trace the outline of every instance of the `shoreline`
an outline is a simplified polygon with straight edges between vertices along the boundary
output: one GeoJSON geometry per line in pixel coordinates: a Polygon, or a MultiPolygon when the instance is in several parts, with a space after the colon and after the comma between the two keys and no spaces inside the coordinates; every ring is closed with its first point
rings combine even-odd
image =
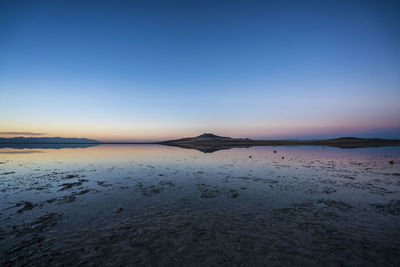
{"type": "Polygon", "coordinates": [[[199,150],[208,153],[220,150],[235,148],[248,148],[256,146],[321,146],[334,147],[346,149],[355,148],[380,147],[395,146],[400,146],[400,139],[361,138],[343,138],[319,140],[260,140],[225,138],[201,138],[195,137],[193,138],[186,138],[174,140],[151,142],[0,142],[0,148],[47,148],[56,147],[60,148],[77,147],[88,147],[100,145],[161,145],[178,147],[182,148],[199,150]]]}

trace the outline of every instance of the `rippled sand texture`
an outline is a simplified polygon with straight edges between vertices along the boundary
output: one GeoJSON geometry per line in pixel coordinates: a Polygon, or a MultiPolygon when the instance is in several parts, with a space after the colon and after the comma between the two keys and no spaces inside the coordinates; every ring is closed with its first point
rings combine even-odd
{"type": "Polygon", "coordinates": [[[0,265],[54,265],[63,263],[67,266],[78,264],[148,266],[263,266],[298,265],[350,266],[359,265],[396,266],[400,261],[400,148],[346,149],[316,147],[261,147],[246,149],[234,149],[207,154],[193,150],[151,145],[102,145],[90,148],[21,150],[0,149],[0,217],[0,265]]]}

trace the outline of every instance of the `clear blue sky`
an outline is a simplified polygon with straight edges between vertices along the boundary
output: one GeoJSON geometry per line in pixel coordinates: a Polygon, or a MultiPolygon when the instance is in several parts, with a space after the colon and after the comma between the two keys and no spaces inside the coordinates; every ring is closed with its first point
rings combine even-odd
{"type": "Polygon", "coordinates": [[[7,132],[23,132],[44,133],[48,136],[71,136],[96,138],[102,140],[150,140],[195,135],[205,132],[241,137],[264,138],[317,138],[341,136],[361,136],[400,137],[400,1],[55,1],[2,1],[0,3],[0,132],[8,136],[7,132]]]}

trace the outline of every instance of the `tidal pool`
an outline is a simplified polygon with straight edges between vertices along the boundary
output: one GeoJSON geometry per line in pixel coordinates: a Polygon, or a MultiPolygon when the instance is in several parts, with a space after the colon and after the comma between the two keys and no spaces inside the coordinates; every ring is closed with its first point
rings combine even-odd
{"type": "Polygon", "coordinates": [[[41,149],[0,149],[0,265],[7,266],[34,265],[66,265],[185,266],[288,266],[298,265],[350,266],[359,265],[398,266],[400,259],[400,147],[349,149],[307,146],[291,147],[258,147],[223,150],[212,153],[157,145],[101,145],[85,148],[41,149]]]}

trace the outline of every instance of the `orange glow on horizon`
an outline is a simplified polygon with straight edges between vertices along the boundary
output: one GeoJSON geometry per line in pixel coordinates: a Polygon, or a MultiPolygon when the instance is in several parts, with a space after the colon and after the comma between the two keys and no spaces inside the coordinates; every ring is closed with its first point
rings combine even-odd
{"type": "Polygon", "coordinates": [[[316,122],[310,123],[294,122],[290,124],[281,122],[272,124],[268,123],[258,123],[250,122],[239,126],[233,125],[227,125],[221,130],[222,127],[194,127],[193,129],[183,128],[159,127],[161,128],[152,127],[133,129],[117,129],[98,127],[88,128],[90,127],[69,127],[65,126],[54,129],[53,127],[18,128],[4,127],[0,128],[0,137],[11,137],[22,136],[27,137],[31,136],[36,137],[47,137],[86,138],[93,139],[105,142],[116,142],[157,141],[197,136],[203,133],[208,132],[223,136],[239,138],[252,138],[256,139],[265,138],[300,138],[304,136],[318,136],[335,135],[342,136],[348,133],[355,133],[362,134],[372,129],[395,129],[400,127],[391,127],[384,124],[374,127],[369,126],[365,123],[351,124],[352,123],[341,124],[333,122],[324,124],[316,122]],[[44,133],[39,135],[31,135],[23,132],[44,133]],[[5,132],[21,132],[21,134],[2,134],[5,132]]]}

